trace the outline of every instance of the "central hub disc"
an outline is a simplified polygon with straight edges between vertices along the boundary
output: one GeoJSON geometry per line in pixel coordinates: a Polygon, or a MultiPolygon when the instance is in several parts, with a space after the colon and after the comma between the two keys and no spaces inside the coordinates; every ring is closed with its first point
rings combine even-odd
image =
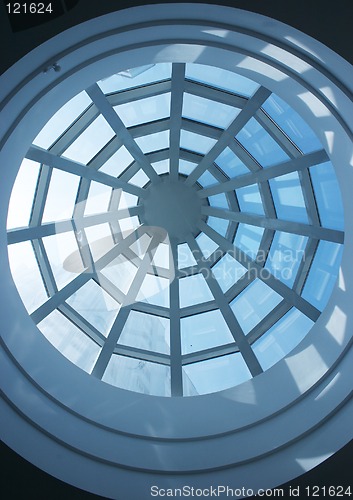
{"type": "Polygon", "coordinates": [[[199,224],[202,219],[201,210],[201,206],[207,202],[198,197],[197,192],[198,190],[196,186],[189,187],[185,185],[183,177],[174,181],[168,175],[161,177],[161,183],[155,184],[151,184],[146,190],[146,197],[143,198],[144,212],[141,218],[141,222],[148,226],[156,226],[161,227],[166,230],[169,236],[175,238],[179,243],[185,241],[186,235],[192,233],[195,237],[200,231],[199,224]]]}

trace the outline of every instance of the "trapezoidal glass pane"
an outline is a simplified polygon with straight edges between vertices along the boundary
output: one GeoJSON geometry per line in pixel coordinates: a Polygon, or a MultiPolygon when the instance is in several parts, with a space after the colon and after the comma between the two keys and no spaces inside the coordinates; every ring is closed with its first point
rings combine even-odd
{"type": "Polygon", "coordinates": [[[197,265],[197,262],[188,244],[187,243],[183,243],[178,245],[178,269],[182,269],[197,265]]]}
{"type": "Polygon", "coordinates": [[[251,346],[264,371],[268,369],[293,350],[307,334],[313,325],[313,321],[295,308],[292,308],[274,325],[251,346]]]}
{"type": "Polygon", "coordinates": [[[239,280],[248,270],[243,266],[228,253],[223,257],[212,267],[212,271],[218,282],[224,293],[239,280]]]}
{"type": "Polygon", "coordinates": [[[55,348],[69,360],[85,371],[90,374],[99,355],[101,348],[91,339],[79,329],[70,321],[58,311],[55,310],[42,321],[38,325],[38,327],[44,335],[55,348]]]}
{"type": "Polygon", "coordinates": [[[210,238],[205,234],[204,233],[200,233],[200,234],[196,239],[197,243],[199,246],[203,254],[206,259],[211,256],[213,252],[215,252],[218,247],[218,245],[210,238]]]}
{"type": "Polygon", "coordinates": [[[283,300],[281,296],[260,280],[256,279],[237,297],[234,300],[230,305],[233,312],[241,327],[246,335],[279,304],[283,300]]]}
{"type": "Polygon", "coordinates": [[[142,360],[127,357],[114,354],[110,360],[102,379],[105,382],[120,388],[141,393],[158,396],[171,396],[170,381],[170,367],[163,365],[142,360]]]}
{"type": "Polygon", "coordinates": [[[116,177],[120,176],[122,172],[124,172],[127,167],[133,163],[134,159],[130,153],[125,146],[121,146],[100,168],[100,171],[109,175],[116,177]]]}
{"type": "Polygon", "coordinates": [[[247,224],[239,223],[235,237],[234,241],[234,245],[237,247],[251,258],[254,259],[256,258],[264,231],[264,229],[260,227],[252,226],[247,224]]]}
{"type": "Polygon", "coordinates": [[[337,278],[342,257],[343,249],[343,245],[327,241],[320,241],[318,246],[306,280],[304,288],[301,296],[308,301],[321,311],[324,309],[330,297],[337,278]]]}
{"type": "Polygon", "coordinates": [[[217,141],[215,139],[184,130],[181,130],[180,143],[180,147],[189,151],[205,155],[207,154],[217,141]]]}
{"type": "Polygon", "coordinates": [[[119,338],[118,343],[119,344],[154,352],[165,354],[170,354],[170,330],[169,319],[164,318],[132,310],[129,315],[119,338]]]}
{"type": "Polygon", "coordinates": [[[180,306],[181,308],[205,302],[212,301],[214,298],[211,292],[203,275],[199,274],[195,275],[181,278],[179,281],[180,297],[180,306]]]}
{"type": "Polygon", "coordinates": [[[225,220],[227,219],[222,219],[218,217],[208,217],[207,222],[209,226],[220,234],[225,237],[229,226],[229,221],[225,220]]]}
{"type": "Polygon", "coordinates": [[[196,168],[197,164],[183,159],[180,159],[179,162],[179,171],[181,174],[188,175],[196,168]]]}
{"type": "Polygon", "coordinates": [[[253,184],[236,190],[235,191],[238,201],[240,209],[243,212],[254,213],[260,215],[264,215],[264,210],[260,192],[257,184],[253,184]]]}
{"type": "Polygon", "coordinates": [[[144,154],[155,151],[157,151],[169,148],[169,131],[164,131],[136,138],[135,142],[136,142],[144,154]]]}
{"type": "Polygon", "coordinates": [[[320,219],[322,226],[333,229],[344,230],[344,217],[343,208],[340,190],[333,166],[331,162],[325,162],[325,163],[311,167],[310,170],[310,175],[312,182],[320,219]]]}
{"type": "Polygon", "coordinates": [[[265,266],[276,278],[280,280],[288,286],[292,288],[301,261],[305,258],[305,249],[308,238],[301,235],[286,233],[277,230],[273,239],[265,266]]]}
{"type": "Polygon", "coordinates": [[[63,156],[77,162],[84,164],[88,164],[91,159],[114,137],[115,133],[102,115],[99,115],[79,136],[64,152],[63,156]]]}
{"type": "Polygon", "coordinates": [[[158,175],[160,175],[164,173],[168,173],[170,169],[169,159],[165,159],[160,161],[151,163],[152,166],[158,175]]]}
{"type": "Polygon", "coordinates": [[[21,165],[12,190],[9,205],[7,223],[7,229],[27,226],[30,219],[39,172],[39,163],[24,158],[21,165]]]}
{"type": "Polygon", "coordinates": [[[144,187],[150,180],[149,178],[146,174],[141,168],[129,181],[129,183],[135,185],[139,187],[144,187]]]}
{"type": "MultiPolygon", "coordinates": [[[[125,76],[123,71],[112,75],[99,81],[98,84],[102,91],[107,94],[135,87],[169,79],[171,76],[171,63],[159,63],[161,64],[149,65],[140,67],[142,71],[135,71],[133,76],[129,77],[125,76]]],[[[139,68],[134,68],[135,70],[139,70],[139,68]]]]}
{"type": "Polygon", "coordinates": [[[248,368],[240,353],[232,354],[204,361],[183,366],[183,386],[184,396],[192,396],[211,393],[221,391],[238,385],[252,378],[248,368]]]}
{"type": "Polygon", "coordinates": [[[300,149],[305,153],[309,153],[323,148],[319,140],[316,136],[313,131],[297,112],[296,112],[285,102],[276,95],[272,94],[265,102],[262,107],[268,114],[300,149]]]}
{"type": "Polygon", "coordinates": [[[187,317],[181,319],[181,336],[182,354],[188,354],[235,342],[234,339],[219,309],[187,317]]]}
{"type": "Polygon", "coordinates": [[[114,109],[123,122],[126,127],[136,126],[136,125],[166,118],[170,116],[170,93],[163,93],[155,96],[137,100],[116,106],[114,106],[114,109]]]}
{"type": "Polygon", "coordinates": [[[43,238],[43,242],[45,249],[56,284],[59,290],[72,281],[83,268],[76,239],[73,231],[68,231],[70,232],[61,233],[43,238]],[[69,260],[72,261],[74,255],[77,268],[75,268],[68,264],[69,260]]]}
{"type": "Polygon", "coordinates": [[[110,250],[112,249],[115,244],[110,227],[108,223],[103,223],[95,226],[87,227],[84,229],[87,239],[89,245],[89,249],[92,255],[94,262],[98,260],[110,250]]]}
{"type": "Polygon", "coordinates": [[[136,301],[140,301],[164,307],[169,307],[169,280],[165,278],[159,276],[151,275],[146,275],[145,278],[137,295],[136,301]]]}
{"type": "Polygon", "coordinates": [[[269,182],[276,211],[277,215],[279,219],[287,220],[297,222],[308,223],[308,218],[302,189],[298,173],[296,171],[288,174],[271,179],[269,182]]]}
{"type": "Polygon", "coordinates": [[[223,193],[219,193],[221,194],[214,195],[209,197],[208,199],[211,206],[215,208],[229,209],[229,205],[228,200],[225,194],[223,193]]]}
{"type": "Polygon", "coordinates": [[[251,171],[247,168],[244,164],[235,154],[229,147],[226,147],[222,153],[216,158],[215,162],[222,171],[230,178],[236,177],[240,175],[247,174],[251,171]]]}
{"type": "Polygon", "coordinates": [[[224,90],[247,97],[251,97],[259,87],[259,84],[241,75],[217,67],[188,63],[186,66],[186,78],[224,90]]]}
{"type": "Polygon", "coordinates": [[[55,169],[53,169],[52,172],[42,220],[44,222],[48,222],[66,219],[70,219],[72,217],[74,208],[80,179],[78,176],[70,174],[66,172],[55,169]],[[61,203],[57,203],[59,199],[61,203]]]}
{"type": "Polygon", "coordinates": [[[90,184],[89,191],[85,205],[85,209],[84,211],[85,215],[89,215],[106,212],[108,211],[109,204],[111,197],[112,192],[112,188],[106,185],[93,181],[90,184]]]}
{"type": "Polygon", "coordinates": [[[8,251],[10,267],[13,279],[15,283],[20,296],[28,312],[31,313],[46,301],[48,297],[38,266],[33,249],[32,244],[28,241],[7,246],[8,247],[8,251]]]}
{"type": "Polygon", "coordinates": [[[244,127],[237,135],[236,138],[245,148],[259,163],[263,167],[268,167],[289,160],[288,156],[275,140],[265,130],[256,120],[255,118],[251,118],[244,127]]]}
{"type": "Polygon", "coordinates": [[[214,175],[213,175],[207,170],[198,178],[197,182],[203,187],[207,187],[218,184],[219,182],[214,175]]]}
{"type": "Polygon", "coordinates": [[[121,255],[119,255],[106,266],[101,272],[110,282],[124,294],[127,294],[137,271],[137,267],[132,262],[121,255]]]}
{"type": "Polygon", "coordinates": [[[47,149],[68,129],[68,127],[93,103],[85,91],[84,91],[74,97],[60,108],[46,124],[34,140],[33,143],[37,146],[47,149]]]}
{"type": "Polygon", "coordinates": [[[68,298],[66,302],[84,318],[106,337],[108,335],[115,319],[120,308],[120,304],[114,300],[111,296],[104,291],[99,284],[92,280],[90,280],[85,284],[76,292],[72,296],[68,298]]]}
{"type": "Polygon", "coordinates": [[[224,129],[227,128],[239,113],[240,109],[235,108],[231,106],[190,94],[184,92],[183,99],[183,104],[182,117],[224,129]]]}

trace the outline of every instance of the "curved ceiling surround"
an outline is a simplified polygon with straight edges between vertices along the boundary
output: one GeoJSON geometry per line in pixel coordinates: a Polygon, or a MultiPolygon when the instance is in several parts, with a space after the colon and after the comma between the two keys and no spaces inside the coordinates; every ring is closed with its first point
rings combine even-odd
{"type": "Polygon", "coordinates": [[[147,6],[119,12],[81,25],[37,48],[30,56],[36,67],[29,76],[26,57],[5,75],[2,89],[16,89],[3,96],[2,163],[11,166],[3,180],[2,223],[3,316],[5,325],[2,341],[3,414],[35,434],[40,452],[35,454],[6,423],[3,432],[5,442],[47,471],[78,486],[112,498],[147,498],[151,484],[204,486],[207,482],[241,483],[250,488],[271,487],[292,478],[323,460],[346,442],[351,403],[349,315],[351,271],[347,257],[351,249],[349,202],[352,151],[351,92],[346,76],[350,66],[319,43],[278,22],[247,12],[207,5],[202,10],[186,3],[181,16],[180,5],[147,6]],[[102,480],[99,487],[87,470],[99,470],[102,480]],[[67,476],[71,465],[76,463],[77,477],[67,476]],[[58,450],[67,458],[63,465],[52,450],[58,450]],[[280,460],[287,465],[280,472],[275,464],[280,460]],[[321,431],[330,437],[320,440],[321,431]]]}

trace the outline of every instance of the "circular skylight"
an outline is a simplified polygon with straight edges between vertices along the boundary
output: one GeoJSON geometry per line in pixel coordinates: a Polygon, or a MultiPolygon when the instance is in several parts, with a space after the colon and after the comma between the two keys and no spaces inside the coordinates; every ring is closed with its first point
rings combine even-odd
{"type": "Polygon", "coordinates": [[[34,140],[22,164],[12,192],[8,217],[8,248],[12,274],[24,304],[41,332],[64,356],[91,375],[120,388],[160,396],[193,396],[230,388],[264,372],[285,356],[304,338],[325,307],[337,277],[343,246],[343,209],[333,166],[316,135],[296,111],[274,93],[241,75],[222,69],[197,64],[161,63],[122,71],[87,88],[58,110],[34,140]]]}

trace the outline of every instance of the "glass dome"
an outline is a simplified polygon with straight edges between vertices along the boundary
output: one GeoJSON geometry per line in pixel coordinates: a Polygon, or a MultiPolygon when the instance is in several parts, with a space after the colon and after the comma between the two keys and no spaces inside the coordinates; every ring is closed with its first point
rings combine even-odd
{"type": "Polygon", "coordinates": [[[159,396],[194,396],[228,389],[264,372],[285,356],[306,336],[328,301],[338,273],[343,247],[343,208],[334,169],[320,141],[302,117],[277,95],[250,79],[224,69],[197,64],[161,63],[125,70],[100,81],[74,97],[48,121],[27,152],[13,188],[8,215],[8,249],[12,275],[25,306],[41,332],[65,357],[93,376],[123,389],[159,396]]]}

